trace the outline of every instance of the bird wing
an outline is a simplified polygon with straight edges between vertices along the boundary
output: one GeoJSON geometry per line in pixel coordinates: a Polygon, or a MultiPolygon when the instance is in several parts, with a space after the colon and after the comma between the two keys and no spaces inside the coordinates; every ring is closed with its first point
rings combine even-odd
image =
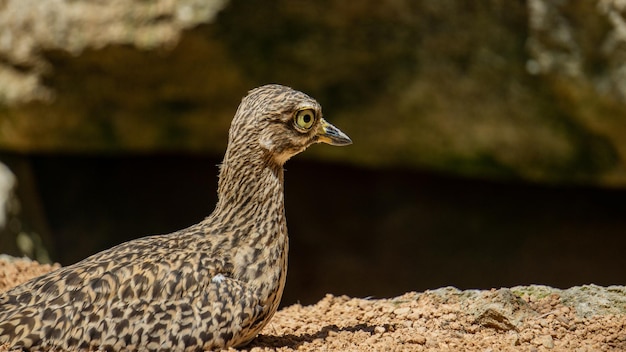
{"type": "Polygon", "coordinates": [[[255,324],[264,313],[263,308],[253,289],[246,284],[231,278],[217,276],[221,279],[211,281],[201,292],[194,293],[193,297],[163,297],[151,300],[143,299],[134,300],[131,304],[125,304],[119,301],[113,303],[100,314],[96,312],[90,313],[98,316],[97,320],[84,319],[86,323],[75,329],[69,331],[73,338],[80,339],[80,335],[88,335],[92,347],[132,350],[141,346],[151,350],[175,350],[196,349],[200,345],[204,351],[244,342],[232,340],[244,336],[253,338],[256,333],[255,324]],[[254,331],[253,335],[246,334],[245,331],[254,331]]]}
{"type": "Polygon", "coordinates": [[[61,348],[100,346],[163,344],[163,336],[170,336],[169,345],[185,345],[199,342],[218,345],[232,338],[237,330],[250,327],[263,310],[255,297],[254,290],[243,283],[229,277],[232,266],[227,257],[187,246],[183,243],[161,235],[126,243],[95,255],[75,264],[41,276],[0,295],[0,342],[27,347],[48,345],[61,348]],[[175,322],[168,327],[166,322],[175,322]]]}

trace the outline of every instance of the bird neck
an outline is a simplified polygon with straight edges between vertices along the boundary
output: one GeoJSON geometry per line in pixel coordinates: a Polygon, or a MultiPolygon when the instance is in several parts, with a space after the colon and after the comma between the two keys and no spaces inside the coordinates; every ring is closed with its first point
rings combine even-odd
{"type": "Polygon", "coordinates": [[[218,188],[218,202],[213,215],[226,228],[231,226],[239,227],[243,224],[256,224],[260,225],[269,222],[277,225],[284,221],[283,167],[275,162],[264,150],[254,150],[242,148],[232,148],[228,147],[227,151],[220,169],[218,188]]]}
{"type": "Polygon", "coordinates": [[[255,150],[229,147],[220,170],[218,193],[218,201],[215,211],[207,220],[218,236],[223,236],[230,242],[229,255],[234,267],[232,274],[237,280],[251,283],[263,305],[267,305],[268,312],[275,312],[285,284],[288,247],[288,238],[284,207],[283,178],[283,165],[277,162],[264,150],[255,150]]]}

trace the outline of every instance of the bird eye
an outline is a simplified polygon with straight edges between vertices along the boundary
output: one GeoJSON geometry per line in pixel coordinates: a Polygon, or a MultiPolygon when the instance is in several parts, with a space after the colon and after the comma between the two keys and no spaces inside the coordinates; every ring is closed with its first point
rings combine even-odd
{"type": "Polygon", "coordinates": [[[301,110],[297,112],[294,118],[295,125],[300,128],[306,130],[310,129],[315,121],[315,114],[313,110],[309,109],[304,109],[306,110],[301,110]]]}

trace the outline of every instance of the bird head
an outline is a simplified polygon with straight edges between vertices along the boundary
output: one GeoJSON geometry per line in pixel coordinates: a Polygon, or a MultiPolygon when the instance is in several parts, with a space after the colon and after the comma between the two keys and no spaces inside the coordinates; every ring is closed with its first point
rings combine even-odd
{"type": "Polygon", "coordinates": [[[352,144],[351,138],[323,119],[320,103],[302,92],[280,85],[266,85],[250,91],[247,96],[243,98],[231,125],[228,145],[241,152],[242,148],[254,149],[259,148],[281,165],[293,156],[303,151],[310,145],[321,142],[339,146],[352,144]]]}

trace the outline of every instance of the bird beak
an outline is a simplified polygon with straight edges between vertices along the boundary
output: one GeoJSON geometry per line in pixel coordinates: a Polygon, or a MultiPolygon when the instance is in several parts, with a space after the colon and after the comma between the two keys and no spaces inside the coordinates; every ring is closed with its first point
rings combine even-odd
{"type": "Polygon", "coordinates": [[[320,126],[317,134],[319,142],[323,142],[332,145],[339,146],[343,146],[352,144],[352,140],[345,134],[337,128],[326,121],[322,118],[320,122],[320,126]]]}

